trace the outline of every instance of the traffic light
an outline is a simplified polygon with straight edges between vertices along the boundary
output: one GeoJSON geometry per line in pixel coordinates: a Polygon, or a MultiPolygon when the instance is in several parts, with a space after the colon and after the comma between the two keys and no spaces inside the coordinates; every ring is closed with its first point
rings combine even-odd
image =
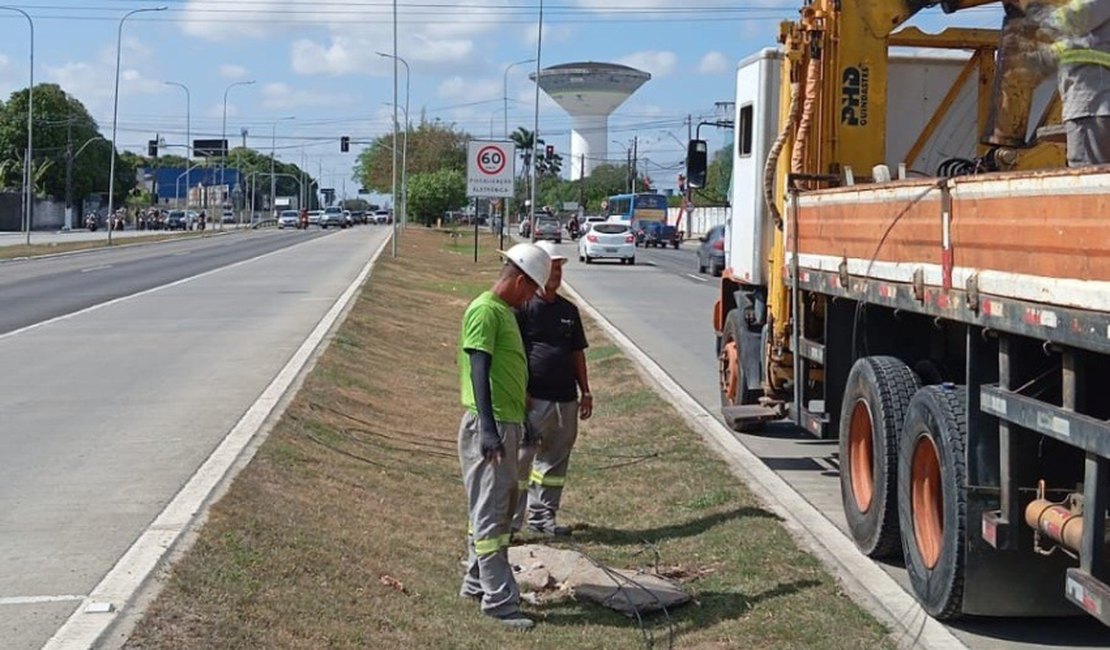
{"type": "Polygon", "coordinates": [[[554,158],[555,154],[555,147],[552,145],[547,145],[545,151],[545,155],[546,159],[550,161],[554,158]]]}
{"type": "Polygon", "coordinates": [[[158,158],[158,139],[148,140],[148,157],[153,158],[158,158]]]}
{"type": "Polygon", "coordinates": [[[350,136],[341,136],[341,152],[345,153],[349,152],[350,146],[350,136]]]}

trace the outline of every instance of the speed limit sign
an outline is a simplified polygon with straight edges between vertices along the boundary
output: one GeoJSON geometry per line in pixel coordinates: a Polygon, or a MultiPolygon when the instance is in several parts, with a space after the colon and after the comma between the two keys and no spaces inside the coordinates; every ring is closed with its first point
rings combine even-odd
{"type": "Polygon", "coordinates": [[[514,146],[512,142],[502,141],[471,141],[468,145],[468,171],[467,176],[468,196],[479,198],[491,198],[512,197],[514,193],[514,146]]]}

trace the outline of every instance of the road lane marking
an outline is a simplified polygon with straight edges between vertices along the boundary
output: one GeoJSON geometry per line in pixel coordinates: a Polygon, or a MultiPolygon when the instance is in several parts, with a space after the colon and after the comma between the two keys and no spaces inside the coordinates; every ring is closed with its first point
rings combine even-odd
{"type": "Polygon", "coordinates": [[[387,236],[355,279],[338,298],[283,368],[172,500],[151,523],[83,601],[84,606],[77,609],[44,645],[42,650],[64,650],[94,647],[122,616],[132,614],[128,609],[135,596],[164,559],[174,552],[176,543],[189,528],[206,516],[211,495],[221,484],[277,408],[302,371],[312,360],[317,349],[355,298],[390,240],[387,236]],[[92,604],[110,604],[115,606],[112,611],[85,611],[92,604]]]}
{"type": "Polygon", "coordinates": [[[709,280],[693,274],[686,274],[686,276],[694,280],[705,283],[709,282],[709,280]]]}
{"type": "Polygon", "coordinates": [[[52,595],[48,596],[5,597],[0,597],[0,606],[45,604],[61,602],[72,602],[85,600],[86,596],[80,595],[52,595]]]}
{"type": "Polygon", "coordinates": [[[86,314],[136,298],[177,286],[183,285],[193,281],[222,271],[239,267],[297,247],[313,241],[320,238],[313,238],[228,265],[213,269],[163,285],[106,301],[66,314],[35,323],[0,335],[0,341],[20,334],[86,314]]]}
{"type": "Polygon", "coordinates": [[[83,273],[88,273],[110,269],[115,266],[111,264],[106,264],[108,265],[104,265],[83,269],[79,272],[83,273]]]}
{"type": "Polygon", "coordinates": [[[912,596],[878,565],[858,551],[854,543],[819,510],[737,438],[735,434],[706,409],[653,359],[568,283],[564,282],[563,288],[601,327],[616,345],[629,355],[656,390],[729,466],[730,470],[771,510],[780,517],[787,532],[837,576],[852,599],[889,626],[897,646],[941,650],[968,648],[948,628],[928,615],[912,596]]]}

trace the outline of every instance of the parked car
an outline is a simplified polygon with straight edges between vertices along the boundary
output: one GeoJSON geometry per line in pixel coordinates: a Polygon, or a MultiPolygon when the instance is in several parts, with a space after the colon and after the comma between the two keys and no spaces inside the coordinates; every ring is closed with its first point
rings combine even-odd
{"type": "Polygon", "coordinates": [[[537,217],[536,223],[532,237],[535,241],[544,240],[548,240],[553,241],[557,244],[562,242],[562,225],[558,219],[551,217],[537,217]]]}
{"type": "Polygon", "coordinates": [[[712,276],[719,277],[725,266],[725,253],[724,248],[725,226],[719,225],[713,227],[699,239],[700,243],[697,252],[697,267],[698,273],[705,273],[707,268],[712,276]]]}
{"type": "Polygon", "coordinates": [[[635,238],[628,224],[609,222],[601,222],[593,224],[585,236],[578,240],[578,254],[579,260],[589,264],[598,259],[619,259],[622,264],[635,264],[636,243],[635,238]]]}
{"type": "Polygon", "coordinates": [[[170,211],[166,219],[165,226],[167,230],[186,230],[188,227],[187,215],[185,211],[177,210],[170,211]]]}
{"type": "Polygon", "coordinates": [[[297,211],[293,210],[283,210],[278,217],[278,228],[283,229],[288,227],[293,228],[298,228],[298,224],[299,216],[297,211]]]}
{"type": "Polygon", "coordinates": [[[321,228],[326,229],[330,227],[335,227],[346,228],[347,226],[342,209],[338,207],[327,207],[318,221],[321,228]]]}

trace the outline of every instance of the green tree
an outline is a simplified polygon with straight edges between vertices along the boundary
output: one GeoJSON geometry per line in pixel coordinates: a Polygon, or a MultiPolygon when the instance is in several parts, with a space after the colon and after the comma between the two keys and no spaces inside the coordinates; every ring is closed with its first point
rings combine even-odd
{"type": "Polygon", "coordinates": [[[729,188],[731,180],[733,159],[731,147],[726,146],[715,152],[707,168],[706,187],[698,190],[697,195],[704,203],[724,205],[729,199],[729,188]]]}
{"type": "Polygon", "coordinates": [[[465,173],[457,169],[442,169],[409,177],[409,209],[412,216],[425,225],[434,224],[436,219],[442,216],[445,212],[458,209],[466,204],[466,180],[465,173]]]}
{"type": "MultiPolygon", "coordinates": [[[[254,192],[254,203],[257,210],[267,205],[271,187],[271,157],[249,148],[236,147],[228,153],[228,167],[240,170],[243,184],[242,189],[247,206],[251,204],[251,192],[254,192]]],[[[276,160],[274,165],[276,197],[300,196],[301,186],[297,179],[302,179],[304,187],[308,195],[308,209],[319,209],[319,182],[297,165],[276,160]]],[[[211,164],[218,167],[218,160],[213,160],[211,164]]]]}
{"type": "MultiPolygon", "coordinates": [[[[57,84],[39,84],[34,89],[34,157],[32,165],[36,191],[42,195],[65,198],[67,150],[80,155],[75,158],[73,170],[73,190],[76,201],[91,193],[107,193],[112,149],[100,132],[97,124],[80,101],[70,96],[57,84]]],[[[20,186],[27,143],[26,121],[28,98],[27,88],[14,92],[0,108],[0,166],[0,182],[6,187],[20,186]]],[[[118,156],[115,189],[120,204],[135,185],[135,167],[118,156]]]]}
{"type": "MultiPolygon", "coordinates": [[[[469,136],[450,125],[439,122],[429,122],[422,119],[418,125],[409,128],[407,165],[410,189],[415,176],[441,170],[456,170],[465,176],[466,166],[466,149],[469,136]]],[[[391,132],[374,139],[368,147],[361,152],[354,168],[354,179],[364,188],[383,193],[390,193],[392,189],[392,152],[393,136],[391,132]]],[[[398,151],[398,182],[401,181],[402,152],[398,151]]],[[[398,136],[398,148],[403,145],[405,133],[401,132],[398,136]]]]}

